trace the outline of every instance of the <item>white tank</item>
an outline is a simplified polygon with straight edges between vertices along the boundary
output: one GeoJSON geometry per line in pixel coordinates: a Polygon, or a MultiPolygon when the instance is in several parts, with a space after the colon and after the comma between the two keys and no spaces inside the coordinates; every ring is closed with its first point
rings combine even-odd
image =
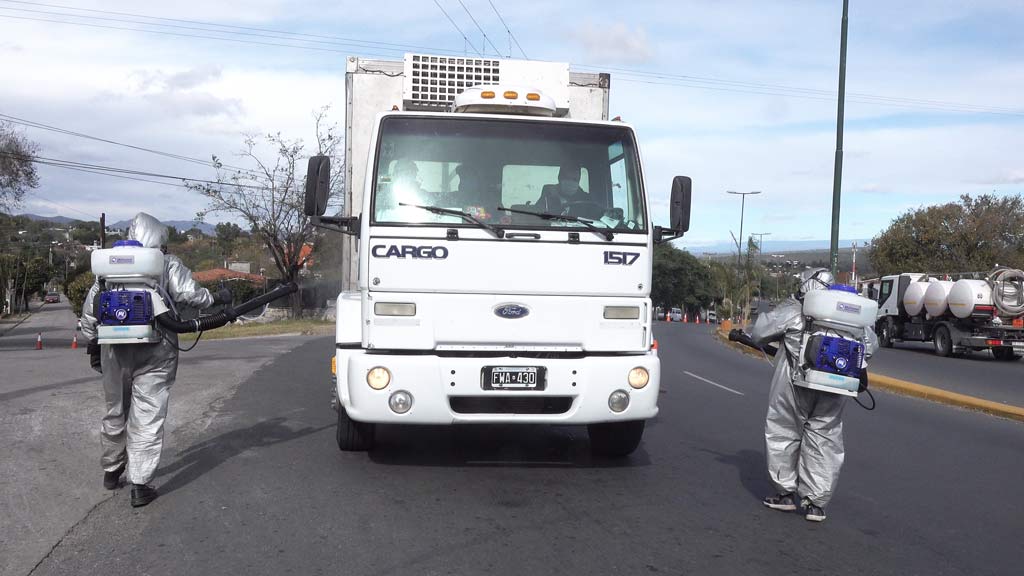
{"type": "Polygon", "coordinates": [[[904,294],[903,303],[907,314],[913,317],[922,313],[925,305],[925,294],[931,282],[919,281],[910,283],[904,294]]]}
{"type": "Polygon", "coordinates": [[[936,281],[929,285],[924,297],[925,308],[928,314],[933,317],[939,317],[944,315],[949,311],[948,300],[950,291],[954,284],[952,281],[936,281]]]}
{"type": "Polygon", "coordinates": [[[91,271],[97,276],[110,281],[135,282],[149,280],[159,280],[163,274],[164,266],[164,257],[161,250],[154,248],[146,248],[139,246],[116,246],[112,248],[93,250],[91,257],[91,271]]]}
{"type": "Polygon", "coordinates": [[[967,318],[971,316],[977,306],[993,306],[991,286],[984,280],[963,279],[955,282],[948,294],[948,305],[951,312],[958,318],[967,318]]]}
{"type": "Polygon", "coordinates": [[[809,316],[815,320],[839,322],[844,324],[861,327],[874,326],[877,314],[877,302],[854,293],[833,289],[827,290],[813,290],[804,295],[803,310],[804,315],[809,316]]]}

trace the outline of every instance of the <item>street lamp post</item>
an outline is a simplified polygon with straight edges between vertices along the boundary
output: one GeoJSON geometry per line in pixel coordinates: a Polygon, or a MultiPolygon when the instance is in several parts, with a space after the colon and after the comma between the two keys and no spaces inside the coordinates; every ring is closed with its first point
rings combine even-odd
{"type": "MultiPolygon", "coordinates": [[[[727,191],[728,194],[739,195],[741,196],[741,218],[740,225],[739,242],[741,243],[744,238],[743,233],[743,226],[745,207],[745,197],[748,195],[753,195],[760,194],[761,191],[742,192],[732,191],[727,191]]],[[[741,265],[742,249],[742,243],[738,247],[738,254],[737,261],[738,269],[741,265]]]]}
{"type": "MultiPolygon", "coordinates": [[[[761,191],[742,192],[732,191],[727,191],[728,194],[739,195],[741,196],[741,213],[740,232],[738,244],[737,269],[738,274],[742,268],[742,242],[744,238],[743,233],[743,225],[745,209],[745,199],[747,195],[753,195],[760,194],[761,191]]],[[[747,287],[748,293],[745,305],[749,305],[749,287],[747,287]]],[[[749,283],[744,270],[743,279],[745,283],[749,283]]],[[[746,319],[746,308],[744,308],[743,318],[746,319]]]]}
{"type": "Polygon", "coordinates": [[[841,27],[841,37],[838,94],[836,144],[834,171],[830,251],[830,267],[834,278],[838,273],[839,227],[843,155],[844,104],[845,100],[846,66],[848,18],[849,0],[844,0],[841,27]]]}

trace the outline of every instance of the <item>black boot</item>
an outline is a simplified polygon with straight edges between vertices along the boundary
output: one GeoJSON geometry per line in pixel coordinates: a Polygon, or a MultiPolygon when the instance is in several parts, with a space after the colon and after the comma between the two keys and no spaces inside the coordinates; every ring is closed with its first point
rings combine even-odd
{"type": "Polygon", "coordinates": [[[157,498],[158,494],[157,490],[149,485],[137,484],[131,484],[131,507],[140,507],[145,506],[157,498]]]}
{"type": "Polygon", "coordinates": [[[103,484],[106,489],[110,490],[114,490],[120,485],[120,478],[125,469],[125,465],[123,462],[118,468],[112,471],[107,471],[104,473],[103,484]]]}

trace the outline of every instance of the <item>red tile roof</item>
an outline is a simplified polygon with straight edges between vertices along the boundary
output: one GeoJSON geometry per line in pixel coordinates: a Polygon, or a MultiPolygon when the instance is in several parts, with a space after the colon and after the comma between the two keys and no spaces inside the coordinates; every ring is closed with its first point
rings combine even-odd
{"type": "Polygon", "coordinates": [[[228,279],[245,279],[254,282],[259,282],[261,283],[265,281],[265,277],[263,275],[240,272],[223,268],[215,268],[208,270],[193,272],[193,278],[199,282],[205,282],[218,281],[228,279]]]}

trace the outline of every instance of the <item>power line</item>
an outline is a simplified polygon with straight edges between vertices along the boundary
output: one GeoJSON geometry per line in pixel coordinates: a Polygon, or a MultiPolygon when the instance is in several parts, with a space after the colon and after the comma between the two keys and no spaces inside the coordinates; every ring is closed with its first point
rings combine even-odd
{"type": "Polygon", "coordinates": [[[497,55],[500,56],[500,50],[495,46],[486,33],[469,10],[466,6],[462,0],[457,0],[462,7],[478,30],[481,32],[486,42],[491,45],[497,55]]]}
{"type": "Polygon", "coordinates": [[[482,57],[483,55],[480,51],[476,49],[474,45],[471,43],[466,35],[437,0],[433,0],[435,4],[441,11],[453,26],[463,38],[467,46],[473,49],[478,55],[482,57]]]}
{"type": "Polygon", "coordinates": [[[5,152],[0,152],[0,156],[5,156],[18,159],[28,159],[38,164],[81,171],[90,170],[97,174],[110,175],[125,175],[144,176],[204,184],[252,189],[263,189],[263,186],[242,184],[235,182],[223,182],[150,172],[86,163],[40,156],[16,154],[5,152]]]}
{"type": "MultiPolygon", "coordinates": [[[[529,59],[525,52],[515,37],[507,23],[504,20],[502,16],[492,1],[488,0],[490,5],[499,19],[499,20],[505,28],[509,36],[518,48],[524,59],[529,59]]],[[[511,48],[510,53],[509,57],[511,57],[511,48]]]]}
{"type": "Polygon", "coordinates": [[[0,118],[16,124],[96,141],[154,154],[174,159],[202,165],[217,169],[222,168],[228,168],[254,176],[262,177],[266,176],[258,171],[209,160],[205,160],[116,141],[50,125],[1,113],[0,118]]]}
{"type": "MultiPolygon", "coordinates": [[[[684,82],[683,86],[701,88],[705,85],[724,87],[736,87],[756,90],[736,90],[748,93],[765,93],[771,95],[789,95],[793,93],[826,97],[833,101],[838,95],[835,91],[744,81],[731,80],[718,78],[647,71],[624,68],[608,67],[589,64],[578,64],[574,67],[585,69],[618,72],[624,75],[684,82]]],[[[848,95],[867,100],[877,100],[884,103],[910,104],[933,107],[955,108],[959,111],[970,111],[1018,114],[1023,111],[1013,108],[901,97],[880,96],[864,93],[848,93],[848,95]]]]}
{"type": "MultiPolygon", "coordinates": [[[[410,45],[352,38],[339,36],[293,32],[278,29],[251,27],[223,24],[196,20],[160,17],[134,13],[104,10],[81,8],[71,6],[13,0],[0,0],[0,2],[82,12],[139,18],[168,22],[173,22],[220,28],[226,30],[210,30],[228,33],[235,33],[229,30],[239,30],[268,33],[288,36],[335,41],[328,44],[351,45],[365,45],[387,50],[400,51],[411,49],[439,51],[457,54],[457,51],[433,47],[410,45]],[[351,44],[338,44],[343,42],[351,44]]],[[[24,12],[51,13],[20,8],[2,8],[6,10],[19,10],[24,12]]],[[[86,16],[65,13],[59,15],[81,18],[91,18],[86,16]]],[[[154,23],[141,23],[147,25],[162,26],[154,23]]],[[[115,21],[124,21],[115,19],[107,19],[115,21]]]]}
{"type": "MultiPolygon", "coordinates": [[[[629,82],[741,93],[769,95],[825,101],[833,101],[837,93],[824,90],[723,79],[584,64],[578,64],[576,68],[618,72],[625,77],[621,81],[629,82]]],[[[857,103],[904,108],[967,113],[981,113],[1018,116],[1024,115],[1024,110],[1002,107],[910,98],[883,96],[861,93],[849,93],[850,100],[857,103]]],[[[246,44],[288,48],[347,54],[349,51],[316,46],[277,43],[235,38],[96,24],[0,14],[3,18],[157,34],[181,37],[207,39],[246,44]]],[[[477,55],[483,56],[439,3],[434,2],[477,55]]],[[[202,24],[212,26],[249,30],[249,28],[177,19],[168,19],[139,15],[132,15],[137,17],[202,24]]],[[[83,11],[88,10],[47,4],[0,0],[4,2],[63,8],[83,11]]],[[[317,36],[269,29],[251,29],[295,36],[317,36]]],[[[296,38],[269,36],[270,39],[299,42],[313,42],[296,38]]],[[[239,34],[228,30],[197,29],[208,33],[239,34]]],[[[454,51],[437,48],[408,46],[412,48],[454,53],[454,51]]],[[[362,52],[369,56],[394,57],[390,54],[362,52]]],[[[83,17],[75,14],[55,14],[75,18],[83,17]]],[[[147,26],[166,26],[153,23],[138,23],[147,26]]],[[[122,15],[130,14],[105,11],[92,11],[122,15]]],[[[395,49],[372,46],[372,48],[395,51],[395,49]]],[[[122,20],[108,19],[117,22],[126,23],[122,20]]],[[[388,44],[395,46],[404,46],[399,44],[388,44]]]]}

